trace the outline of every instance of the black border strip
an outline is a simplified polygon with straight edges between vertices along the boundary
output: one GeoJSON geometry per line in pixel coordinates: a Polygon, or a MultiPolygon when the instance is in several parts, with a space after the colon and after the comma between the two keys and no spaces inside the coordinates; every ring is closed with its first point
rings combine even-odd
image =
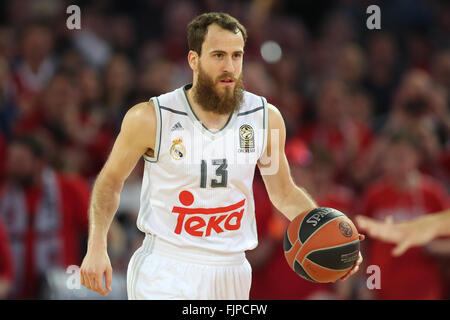
{"type": "Polygon", "coordinates": [[[253,113],[262,109],[264,109],[264,105],[259,107],[258,107],[254,109],[244,112],[238,114],[237,116],[241,116],[253,113]]]}
{"type": "MultiPolygon", "coordinates": [[[[280,318],[285,319],[292,319],[292,315],[299,314],[299,310],[319,310],[322,317],[333,319],[340,312],[345,315],[354,310],[364,310],[376,318],[386,318],[387,311],[395,318],[413,318],[419,315],[425,318],[430,316],[430,310],[444,314],[448,313],[449,300],[421,300],[417,301],[399,300],[343,300],[335,298],[335,300],[282,300],[160,300],[138,301],[114,300],[100,300],[110,298],[100,296],[99,300],[1,300],[0,307],[3,315],[10,311],[18,317],[27,316],[31,312],[35,314],[39,313],[43,314],[53,308],[60,308],[64,310],[70,310],[71,315],[82,318],[86,318],[86,311],[100,318],[113,317],[122,311],[131,309],[144,313],[151,309],[153,313],[161,312],[165,319],[234,319],[234,315],[238,319],[253,319],[260,320],[280,318]],[[193,309],[197,310],[209,307],[215,307],[214,315],[192,313],[193,309]],[[254,305],[259,306],[266,306],[263,312],[256,312],[254,305]]],[[[57,316],[48,315],[47,319],[57,319],[57,316]]]]}
{"type": "Polygon", "coordinates": [[[163,109],[173,113],[182,115],[186,116],[189,115],[185,112],[180,111],[169,108],[168,107],[160,106],[160,109],[163,109]]]}

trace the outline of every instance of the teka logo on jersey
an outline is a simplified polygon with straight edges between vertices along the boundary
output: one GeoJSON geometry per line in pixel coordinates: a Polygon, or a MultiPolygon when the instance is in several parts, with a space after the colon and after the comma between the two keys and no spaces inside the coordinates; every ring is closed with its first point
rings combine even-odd
{"type": "Polygon", "coordinates": [[[194,200],[192,193],[188,191],[182,191],[179,195],[179,200],[185,207],[181,207],[173,206],[172,213],[178,214],[177,223],[174,232],[179,235],[183,230],[192,236],[201,237],[209,237],[213,231],[218,234],[223,232],[226,230],[230,231],[237,230],[241,227],[241,222],[244,211],[245,199],[229,206],[212,208],[185,208],[192,204],[194,200]]]}

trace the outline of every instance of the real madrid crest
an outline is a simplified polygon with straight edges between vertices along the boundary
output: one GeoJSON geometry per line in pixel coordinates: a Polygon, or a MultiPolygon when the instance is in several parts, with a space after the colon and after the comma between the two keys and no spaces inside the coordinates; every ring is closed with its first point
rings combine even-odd
{"type": "Polygon", "coordinates": [[[253,128],[249,125],[248,124],[244,124],[239,128],[239,132],[240,146],[239,152],[245,152],[243,153],[253,152],[255,151],[254,142],[254,132],[253,128]]]}
{"type": "Polygon", "coordinates": [[[170,153],[173,159],[178,160],[182,159],[185,155],[186,154],[186,150],[183,144],[181,143],[183,142],[181,138],[177,138],[179,139],[172,140],[173,143],[170,149],[170,153]]]}

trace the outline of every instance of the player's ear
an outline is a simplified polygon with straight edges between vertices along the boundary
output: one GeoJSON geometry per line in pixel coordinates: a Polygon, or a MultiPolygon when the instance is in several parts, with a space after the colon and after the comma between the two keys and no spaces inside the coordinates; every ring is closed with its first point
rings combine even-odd
{"type": "Polygon", "coordinates": [[[188,54],[188,62],[190,66],[193,71],[197,71],[198,67],[199,57],[198,53],[196,51],[190,50],[188,54]]]}

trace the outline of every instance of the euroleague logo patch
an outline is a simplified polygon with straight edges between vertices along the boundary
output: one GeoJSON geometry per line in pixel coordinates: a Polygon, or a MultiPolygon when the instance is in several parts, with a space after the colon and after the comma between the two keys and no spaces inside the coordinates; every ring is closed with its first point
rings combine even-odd
{"type": "Polygon", "coordinates": [[[346,222],[340,222],[339,225],[339,229],[342,235],[344,235],[346,237],[351,237],[353,233],[351,226],[346,222]]]}
{"type": "Polygon", "coordinates": [[[238,152],[242,152],[246,153],[251,152],[255,152],[254,132],[253,128],[249,125],[245,124],[240,127],[239,131],[240,145],[240,149],[238,149],[238,152]]]}

